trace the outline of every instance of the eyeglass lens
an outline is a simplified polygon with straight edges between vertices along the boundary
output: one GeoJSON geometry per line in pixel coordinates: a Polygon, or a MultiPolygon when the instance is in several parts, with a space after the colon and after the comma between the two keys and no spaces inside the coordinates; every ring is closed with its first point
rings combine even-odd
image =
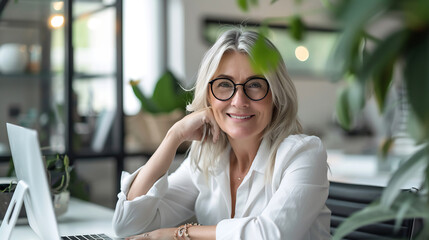
{"type": "Polygon", "coordinates": [[[220,78],[211,81],[211,89],[214,96],[221,101],[225,101],[231,98],[235,94],[237,85],[242,85],[245,95],[250,99],[254,101],[258,101],[263,99],[268,93],[269,87],[267,80],[261,78],[257,78],[251,79],[247,81],[243,84],[235,84],[232,80],[225,78],[220,78]]]}

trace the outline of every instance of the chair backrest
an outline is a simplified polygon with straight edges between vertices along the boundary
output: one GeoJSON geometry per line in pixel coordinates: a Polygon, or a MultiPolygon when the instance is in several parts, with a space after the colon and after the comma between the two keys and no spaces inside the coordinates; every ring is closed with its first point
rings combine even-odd
{"type": "MultiPolygon", "coordinates": [[[[333,234],[338,226],[353,213],[362,209],[375,200],[380,198],[384,187],[382,187],[363,185],[351,184],[335,182],[330,182],[329,195],[326,204],[332,213],[331,218],[331,234],[333,234]]],[[[356,239],[390,239],[394,238],[411,239],[413,235],[414,219],[407,219],[402,222],[401,228],[397,231],[394,230],[395,221],[382,222],[362,227],[347,235],[345,239],[355,240],[356,239]]]]}

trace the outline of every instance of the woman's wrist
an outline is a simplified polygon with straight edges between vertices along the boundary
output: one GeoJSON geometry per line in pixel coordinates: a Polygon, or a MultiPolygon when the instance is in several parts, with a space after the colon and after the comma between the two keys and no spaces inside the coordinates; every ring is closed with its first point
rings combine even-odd
{"type": "Polygon", "coordinates": [[[190,236],[188,231],[189,229],[190,228],[194,226],[200,226],[200,224],[196,223],[188,223],[183,225],[182,225],[177,228],[173,236],[174,240],[191,240],[191,236],[190,236]]]}
{"type": "Polygon", "coordinates": [[[175,129],[177,128],[174,124],[169,130],[166,135],[164,139],[166,141],[170,142],[174,147],[178,148],[184,141],[182,138],[182,135],[175,129]]]}

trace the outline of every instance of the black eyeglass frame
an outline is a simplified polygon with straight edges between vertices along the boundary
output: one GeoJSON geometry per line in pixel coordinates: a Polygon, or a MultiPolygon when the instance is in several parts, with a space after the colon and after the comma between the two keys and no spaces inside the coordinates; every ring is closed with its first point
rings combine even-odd
{"type": "Polygon", "coordinates": [[[243,91],[247,98],[248,98],[253,101],[260,101],[264,99],[268,94],[270,89],[270,86],[268,80],[264,78],[260,77],[254,77],[249,79],[245,82],[241,84],[237,84],[232,81],[231,79],[223,77],[219,77],[214,79],[209,82],[211,92],[216,99],[220,101],[227,101],[231,99],[235,94],[237,91],[237,86],[242,86],[243,91]],[[267,84],[267,90],[265,94],[262,98],[256,100],[252,98],[247,94],[245,86],[249,81],[255,80],[256,79],[264,80],[267,84]],[[220,79],[231,81],[234,86],[234,90],[232,94],[229,98],[225,99],[221,99],[217,97],[214,93],[213,87],[213,83],[217,80],[222,80],[220,79]]]}

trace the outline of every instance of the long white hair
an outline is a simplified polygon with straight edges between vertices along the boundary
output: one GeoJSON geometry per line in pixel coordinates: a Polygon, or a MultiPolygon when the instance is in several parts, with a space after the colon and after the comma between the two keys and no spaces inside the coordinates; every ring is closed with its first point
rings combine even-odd
{"type": "MultiPolygon", "coordinates": [[[[270,147],[269,164],[266,173],[267,179],[271,179],[274,167],[277,149],[283,140],[290,135],[294,134],[298,134],[302,132],[302,128],[297,116],[298,111],[296,90],[294,85],[288,74],[283,60],[281,60],[273,71],[263,74],[269,83],[273,101],[274,108],[271,122],[264,131],[263,137],[267,140],[270,147]]],[[[250,58],[254,60],[251,50],[260,35],[252,31],[246,31],[242,29],[234,29],[227,31],[221,35],[205,55],[201,63],[197,77],[194,90],[194,98],[191,104],[186,107],[188,111],[197,111],[209,107],[208,84],[215,73],[223,56],[227,52],[234,51],[247,54],[250,58]]],[[[207,178],[219,163],[218,157],[222,151],[224,151],[228,145],[228,140],[225,133],[221,132],[218,142],[215,144],[211,141],[194,141],[191,146],[189,153],[192,165],[202,171],[207,178]]],[[[280,55],[277,49],[269,40],[265,38],[266,44],[280,55]]]]}

